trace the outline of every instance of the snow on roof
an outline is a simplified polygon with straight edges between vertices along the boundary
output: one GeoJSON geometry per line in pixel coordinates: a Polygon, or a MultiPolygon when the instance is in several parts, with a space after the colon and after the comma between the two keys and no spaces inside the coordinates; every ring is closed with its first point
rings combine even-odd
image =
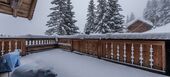
{"type": "Polygon", "coordinates": [[[169,24],[159,27],[156,28],[146,32],[147,33],[170,33],[170,22],[169,24]]]}
{"type": "Polygon", "coordinates": [[[141,18],[137,18],[139,19],[134,19],[134,20],[126,24],[125,23],[126,27],[128,27],[137,21],[141,21],[152,26],[153,25],[152,22],[146,20],[141,18]]]}
{"type": "Polygon", "coordinates": [[[65,38],[80,39],[137,39],[141,40],[139,39],[148,40],[170,40],[170,33],[115,33],[113,34],[103,34],[89,35],[74,35],[70,36],[72,35],[68,36],[57,36],[57,38],[65,38]]]}

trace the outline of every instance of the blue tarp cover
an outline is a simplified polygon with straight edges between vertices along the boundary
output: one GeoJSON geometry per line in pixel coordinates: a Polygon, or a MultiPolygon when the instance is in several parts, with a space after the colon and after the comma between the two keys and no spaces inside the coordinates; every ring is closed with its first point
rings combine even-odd
{"type": "Polygon", "coordinates": [[[6,54],[0,58],[0,72],[11,72],[17,67],[20,65],[20,50],[16,49],[18,50],[16,50],[13,52],[6,54]]]}

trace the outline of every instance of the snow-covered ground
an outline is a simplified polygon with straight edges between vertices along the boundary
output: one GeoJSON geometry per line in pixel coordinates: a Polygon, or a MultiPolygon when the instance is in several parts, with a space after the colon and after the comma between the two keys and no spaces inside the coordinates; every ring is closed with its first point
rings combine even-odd
{"type": "Polygon", "coordinates": [[[38,64],[42,66],[47,66],[45,67],[53,68],[53,72],[54,71],[59,75],[56,77],[168,77],[163,75],[162,75],[138,69],[122,65],[117,64],[110,62],[109,62],[86,56],[64,51],[60,49],[56,49],[47,51],[44,52],[36,53],[29,55],[26,56],[21,59],[22,63],[22,65],[33,64],[38,64]]]}

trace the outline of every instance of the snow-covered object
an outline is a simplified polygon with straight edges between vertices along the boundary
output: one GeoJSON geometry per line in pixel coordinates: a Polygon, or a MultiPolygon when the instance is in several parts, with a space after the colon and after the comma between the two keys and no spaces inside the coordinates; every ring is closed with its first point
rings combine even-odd
{"type": "Polygon", "coordinates": [[[135,19],[130,22],[126,24],[123,24],[127,26],[125,27],[128,27],[135,23],[136,21],[140,21],[149,25],[153,26],[152,22],[146,20],[142,18],[139,18],[135,19]]]}
{"type": "Polygon", "coordinates": [[[170,33],[117,33],[113,34],[103,34],[89,35],[77,35],[63,36],[57,36],[57,38],[64,38],[79,39],[127,39],[131,40],[132,39],[136,39],[141,40],[139,39],[150,40],[170,40],[170,33]]]}
{"type": "Polygon", "coordinates": [[[55,77],[58,75],[54,73],[51,68],[44,66],[40,65],[42,64],[31,63],[33,64],[24,65],[18,68],[12,73],[11,77],[55,77]]]}
{"type": "Polygon", "coordinates": [[[159,27],[158,27],[147,32],[145,33],[170,33],[170,22],[169,24],[159,27]]]}

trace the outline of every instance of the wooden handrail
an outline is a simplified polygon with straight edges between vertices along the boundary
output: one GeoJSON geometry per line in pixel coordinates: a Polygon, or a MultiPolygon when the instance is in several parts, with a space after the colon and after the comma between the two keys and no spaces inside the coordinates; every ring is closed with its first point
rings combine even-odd
{"type": "Polygon", "coordinates": [[[60,48],[67,49],[71,51],[74,51],[90,55],[103,59],[104,59],[119,63],[132,66],[137,67],[144,69],[147,69],[164,73],[166,70],[166,62],[165,45],[165,41],[157,40],[137,40],[133,39],[129,40],[127,39],[123,40],[115,39],[95,39],[85,38],[83,39],[79,38],[73,39],[75,38],[65,38],[61,37],[63,38],[58,38],[58,44],[60,48]]]}
{"type": "Polygon", "coordinates": [[[32,51],[39,50],[48,49],[57,47],[57,43],[55,39],[56,38],[0,38],[0,56],[4,55],[5,54],[15,50],[16,49],[21,49],[22,53],[21,51],[21,55],[25,55],[27,53],[32,51]]]}

